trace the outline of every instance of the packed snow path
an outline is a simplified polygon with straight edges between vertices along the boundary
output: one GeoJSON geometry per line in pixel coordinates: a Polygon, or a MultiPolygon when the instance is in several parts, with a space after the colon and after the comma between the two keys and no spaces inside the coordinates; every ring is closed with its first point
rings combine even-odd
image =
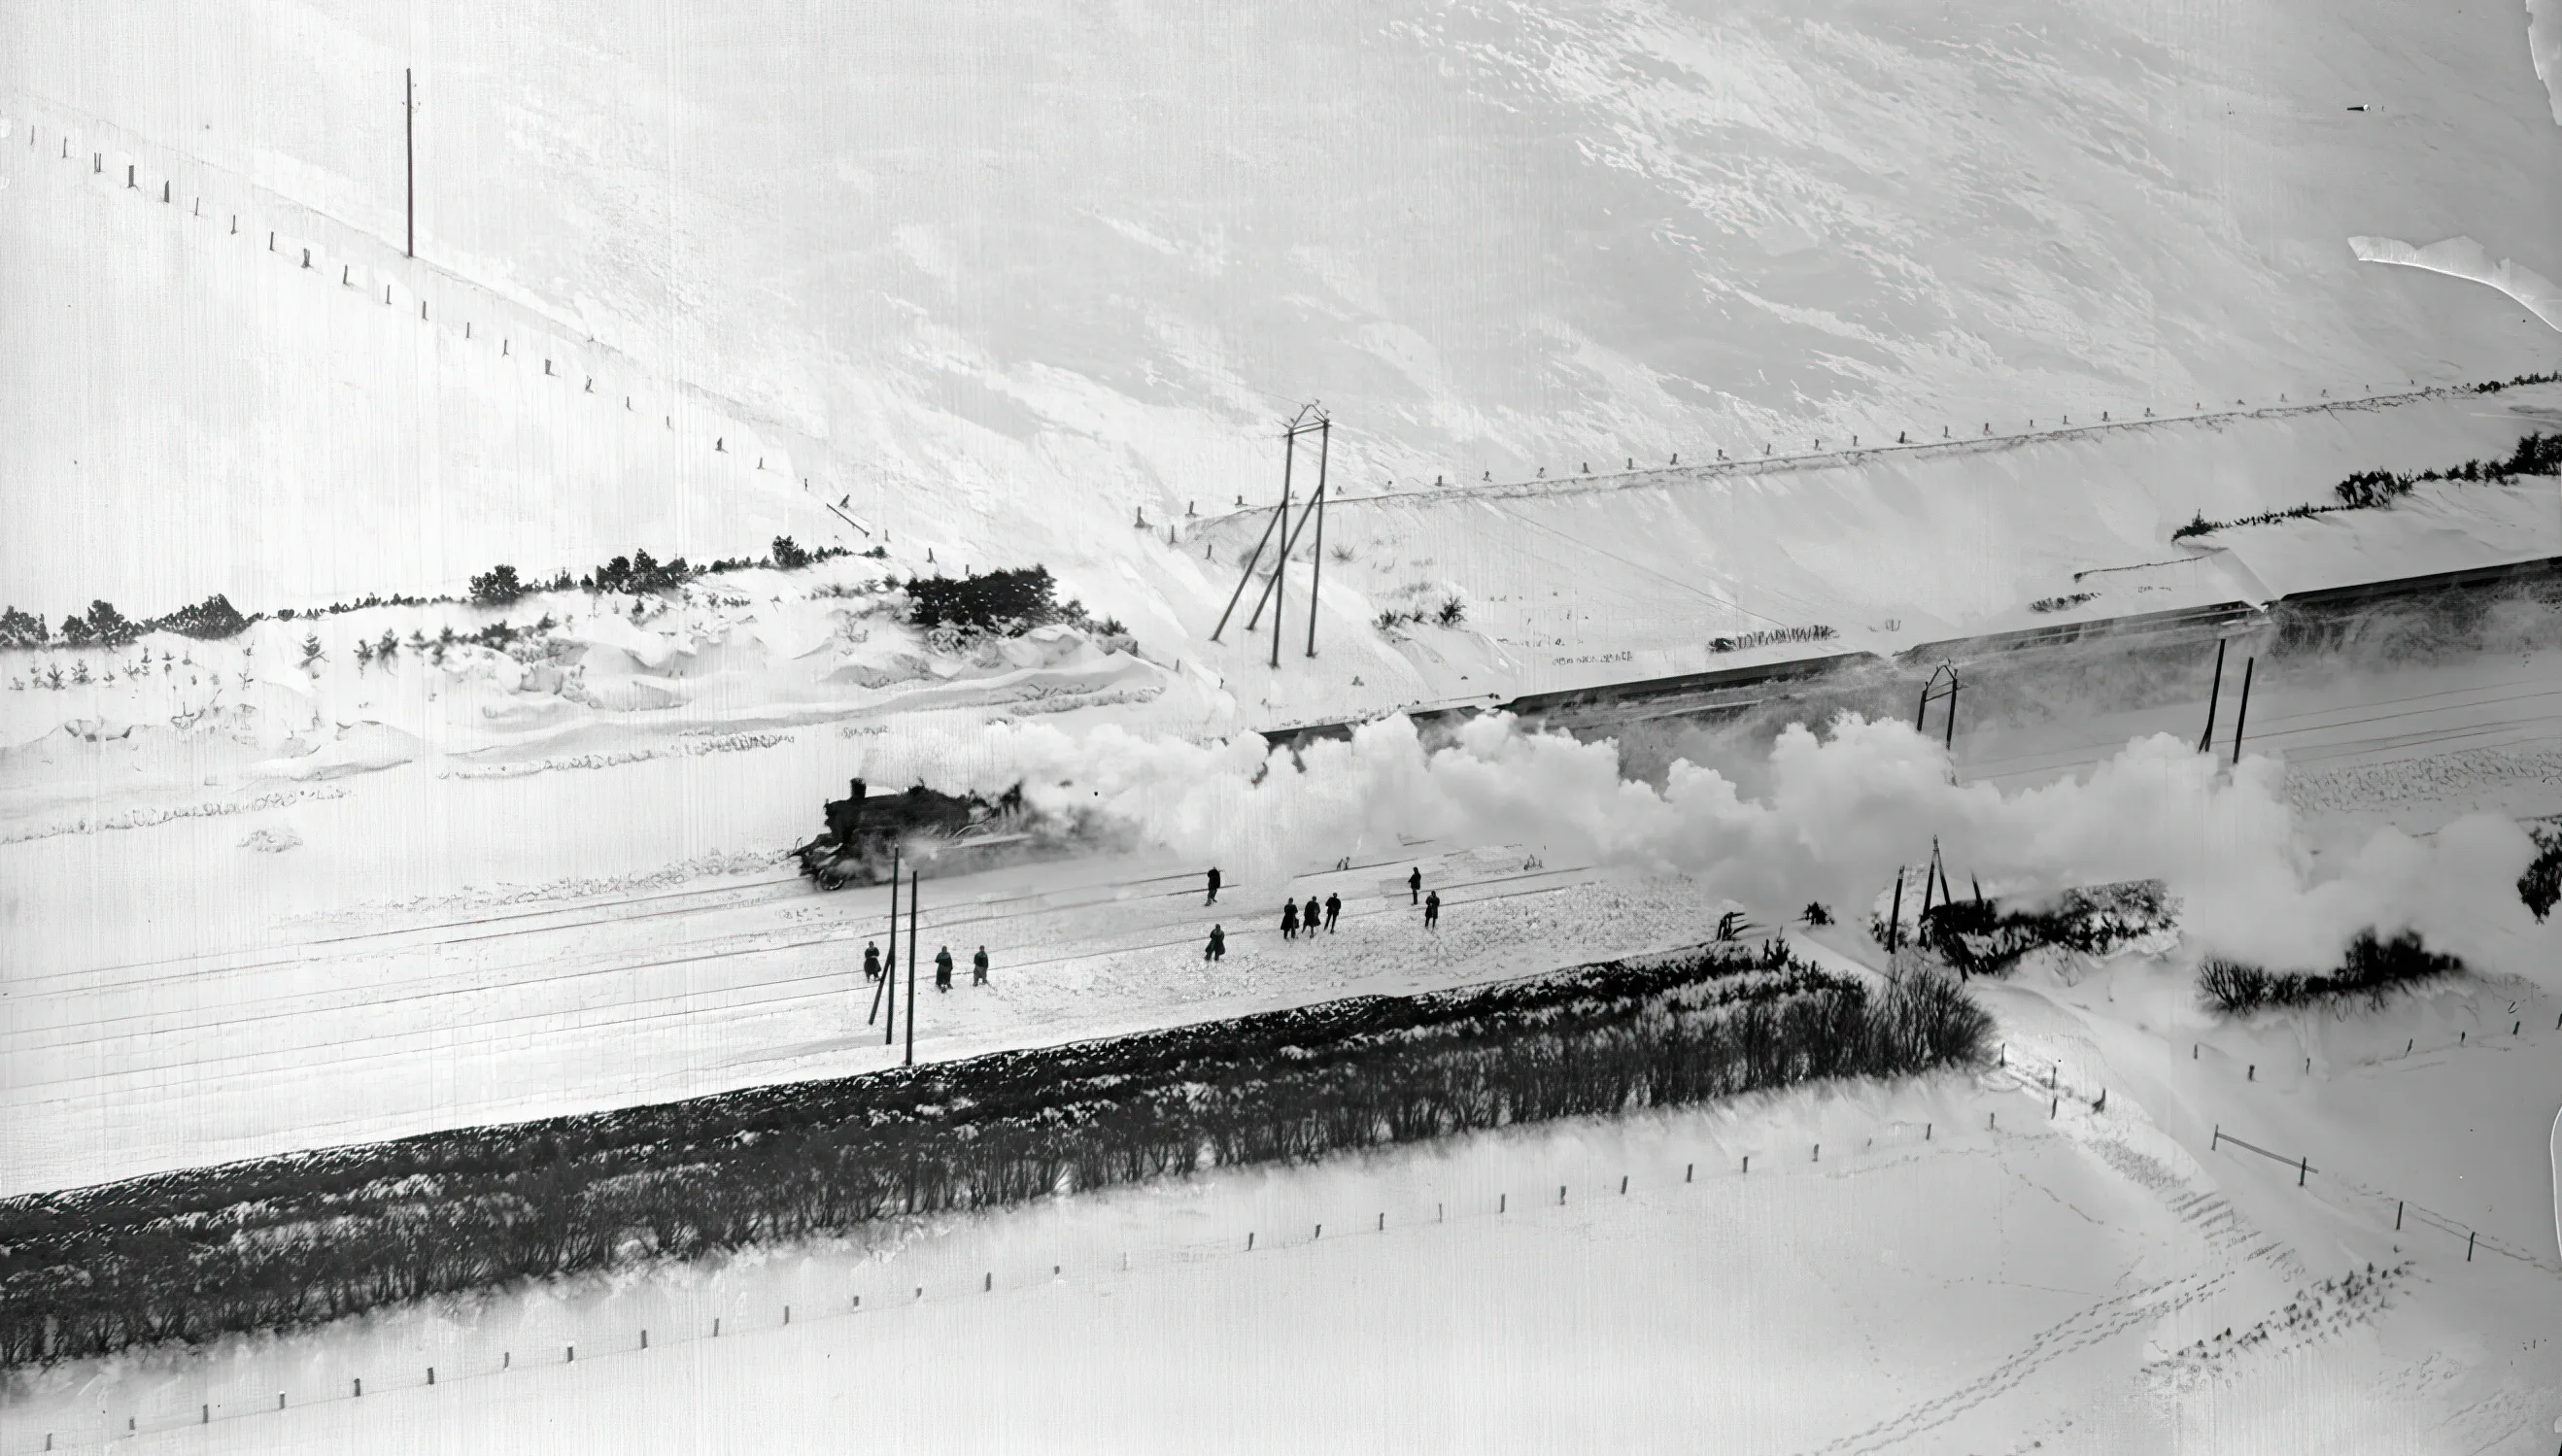
{"type": "MultiPolygon", "coordinates": [[[[859,966],[866,941],[888,946],[885,888],[818,894],[797,878],[763,877],[712,888],[319,940],[276,952],[158,962],[33,978],[14,984],[6,1032],[6,1192],[65,1186],[168,1168],[460,1125],[594,1109],[893,1065],[902,1055],[909,1006],[899,1007],[898,1046],[887,1045],[859,966]]],[[[1709,939],[1722,910],[1686,883],[1544,865],[1522,850],[1439,851],[1425,846],[1417,858],[1301,876],[1287,886],[1293,899],[1344,897],[1339,929],[1282,941],[1277,886],[1231,882],[1206,906],[1199,872],[1145,858],[1036,866],[927,883],[916,942],[901,915],[899,956],[917,944],[916,1056],[930,1060],[1350,996],[1461,984],[1709,939]],[[1404,880],[1417,864],[1444,901],[1440,928],[1427,933],[1404,880]],[[958,964],[953,991],[935,991],[933,956],[947,946],[958,964]],[[970,985],[970,957],[985,944],[995,964],[990,986],[970,985]],[[1212,925],[1226,930],[1226,959],[1203,962],[1212,925]]]]}

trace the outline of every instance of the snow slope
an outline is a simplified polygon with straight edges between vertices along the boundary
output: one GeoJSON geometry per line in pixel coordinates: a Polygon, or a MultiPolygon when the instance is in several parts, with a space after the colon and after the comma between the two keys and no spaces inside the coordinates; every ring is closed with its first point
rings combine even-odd
{"type": "Polygon", "coordinates": [[[820,20],[775,3],[635,23],[582,3],[401,9],[231,1],[16,7],[0,56],[11,355],[0,375],[0,465],[25,507],[0,556],[0,582],[53,615],[99,595],[152,612],[213,590],[272,603],[450,584],[494,558],[577,563],[663,533],[653,550],[732,554],[799,520],[798,479],[907,539],[1093,575],[1087,599],[1133,620],[1156,586],[1123,585],[1132,519],[1271,490],[1270,422],[1311,395],[1335,404],[1345,481],[1509,478],[1742,440],[1852,435],[1874,420],[2013,419],[2512,373],[2549,363],[2549,346],[2485,293],[2356,264],[2350,235],[2551,237],[2561,144],[2513,11],[2291,3],[2210,15],[2177,5],[1777,6],[1339,6],[1209,21],[1160,8],[1068,13],[997,0],[820,20]],[[560,377],[449,329],[501,304],[558,340],[560,377]],[[420,260],[401,258],[401,68],[419,69],[420,260]],[[316,241],[332,269],[268,264],[267,230],[316,241]],[[607,422],[627,392],[678,440],[640,442],[607,422]],[[76,207],[48,180],[92,151],[112,156],[76,207]],[[220,198],[223,232],[191,212],[220,198]]]}

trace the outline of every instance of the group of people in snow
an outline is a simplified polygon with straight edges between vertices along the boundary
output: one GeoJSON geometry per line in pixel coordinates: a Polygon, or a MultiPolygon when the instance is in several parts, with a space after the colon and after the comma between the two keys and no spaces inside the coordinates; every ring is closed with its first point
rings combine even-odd
{"type": "MultiPolygon", "coordinates": [[[[1322,903],[1312,894],[1303,906],[1294,900],[1285,899],[1280,918],[1281,936],[1286,942],[1323,932],[1334,933],[1344,905],[1339,894],[1330,893],[1322,903]]],[[[1425,894],[1420,866],[1411,869],[1407,881],[1411,904],[1422,908],[1425,929],[1436,931],[1442,902],[1437,891],[1425,894]]],[[[1204,951],[1204,962],[1223,961],[1227,941],[1222,925],[1212,925],[1204,951]]],[[[1220,871],[1213,866],[1206,873],[1207,894],[1204,905],[1215,905],[1222,880],[1220,871]]],[[[1348,860],[1338,868],[1349,868],[1348,860]]]]}
{"type": "MultiPolygon", "coordinates": [[[[1294,900],[1285,900],[1279,924],[1284,941],[1336,931],[1343,907],[1341,896],[1331,892],[1322,903],[1313,894],[1302,905],[1294,900]]],[[[1439,892],[1424,893],[1422,872],[1418,866],[1410,871],[1407,881],[1410,904],[1421,907],[1426,930],[1437,930],[1441,905],[1439,892]]],[[[939,948],[935,958],[935,987],[940,993],[952,990],[956,963],[948,946],[939,948]]],[[[865,983],[877,983],[886,972],[877,942],[866,944],[862,964],[865,983]]],[[[1223,925],[1212,925],[1204,951],[1204,962],[1223,961],[1227,943],[1223,925]]],[[[974,986],[989,986],[991,961],[986,946],[980,946],[972,959],[974,986]]],[[[1206,872],[1207,894],[1204,904],[1215,905],[1221,884],[1221,872],[1213,866],[1206,872]]]]}
{"type": "MultiPolygon", "coordinates": [[[[955,961],[947,945],[939,949],[934,959],[936,990],[949,993],[953,986],[955,961]]],[[[877,943],[867,943],[863,961],[863,973],[866,983],[877,982],[884,973],[881,954],[877,943]]],[[[988,986],[991,960],[984,944],[976,952],[972,961],[974,986],[988,986]]]]}

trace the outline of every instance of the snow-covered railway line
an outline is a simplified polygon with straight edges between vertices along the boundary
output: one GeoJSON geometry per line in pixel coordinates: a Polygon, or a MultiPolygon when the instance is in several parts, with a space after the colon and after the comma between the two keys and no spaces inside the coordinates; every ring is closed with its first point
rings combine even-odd
{"type": "MultiPolygon", "coordinates": [[[[313,1006],[307,994],[280,993],[228,1003],[226,1009],[254,1005],[282,1007],[242,1016],[184,1019],[173,1025],[134,1027],[132,1021],[189,1016],[196,1008],[153,1010],[0,1031],[0,1041],[48,1037],[39,1044],[9,1047],[13,1069],[35,1057],[158,1037],[214,1035],[249,1025],[274,1022],[308,1027],[315,1018],[326,1014],[376,1012],[395,1006],[478,995],[531,992],[562,983],[849,943],[867,933],[848,915],[828,931],[803,939],[766,944],[748,944],[683,956],[546,973],[491,985],[410,990],[431,983],[409,982],[390,988],[407,994],[369,997],[332,1006],[313,1006]],[[95,1032],[88,1035],[56,1036],[62,1031],[95,1032]]],[[[1006,962],[1006,975],[1099,958],[1201,943],[1206,931],[1189,922],[1219,923],[1206,906],[1201,914],[1183,918],[1182,936],[1136,943],[1115,940],[1096,945],[1067,941],[1074,949],[1006,962]]],[[[1540,894],[1570,887],[1570,882],[1464,897],[1456,892],[1528,880],[1589,874],[1590,865],[1455,881],[1443,901],[1448,910],[1524,894],[1540,894]]],[[[1131,905],[1145,902],[1119,899],[981,915],[947,914],[941,919],[920,918],[919,933],[1029,919],[1106,904],[1131,905]]],[[[842,984],[850,973],[848,965],[832,963],[826,971],[773,982],[735,983],[715,990],[735,991],[819,981],[842,984]]],[[[265,1050],[277,1053],[346,1045],[346,1039],[319,1038],[265,1050]]],[[[1347,911],[1346,920],[1365,921],[1411,907],[1375,905],[1347,911]]],[[[13,1088],[92,1080],[85,1077],[11,1083],[13,1088]]],[[[124,1075],[200,1064],[192,1060],[167,1066],[123,1068],[124,1075]]],[[[1163,892],[1148,899],[1191,898],[1187,892],[1163,892]]],[[[1143,924],[1143,931],[1160,930],[1175,922],[1143,924]]]]}
{"type": "MultiPolygon", "coordinates": [[[[0,1161],[7,1191],[65,1186],[165,1169],[472,1123],[541,1116],[733,1089],[786,1076],[835,1075],[895,1064],[903,1048],[886,1045],[855,956],[872,927],[869,916],[776,943],[665,957],[565,983],[500,984],[444,995],[311,1010],[286,1006],[141,1034],[106,1026],[47,1041],[40,1031],[8,1049],[0,1095],[0,1161]]],[[[1121,1032],[1355,994],[1466,984],[1584,957],[1670,947],[1714,934],[1715,912],[1683,881],[1630,881],[1581,868],[1434,875],[1446,905],[1442,929],[1429,934],[1388,877],[1350,896],[1340,932],[1288,944],[1185,893],[1000,919],[957,904],[952,924],[977,919],[1017,929],[990,988],[935,995],[922,956],[916,1053],[921,1061],[1121,1032]],[[1204,967],[1198,948],[1213,920],[1232,934],[1228,961],[1204,967]]]]}
{"type": "MultiPolygon", "coordinates": [[[[555,956],[539,964],[553,968],[475,985],[444,985],[453,977],[434,975],[368,985],[361,1000],[339,1006],[315,1006],[309,991],[291,990],[214,1000],[199,995],[184,1008],[155,1008],[0,1029],[0,1047],[13,1038],[69,1029],[123,1026],[118,1035],[153,1035],[172,1028],[132,1027],[131,1022],[199,1013],[211,1004],[227,1009],[290,1003],[297,1017],[319,1010],[337,1010],[589,978],[628,971],[821,944],[839,937],[832,934],[781,945],[750,944],[659,961],[558,969],[563,963],[555,956]]],[[[887,901],[858,914],[858,902],[849,900],[842,906],[817,901],[807,893],[755,901],[538,927],[388,950],[359,947],[350,952],[352,965],[380,956],[434,951],[475,941],[508,940],[629,924],[666,914],[696,913],[788,903],[791,924],[885,925],[887,901]]],[[[307,971],[326,956],[275,959],[259,965],[163,976],[101,988],[70,988],[37,993],[22,999],[29,1005],[47,998],[72,998],[80,1009],[94,1011],[104,999],[185,982],[198,992],[222,987],[219,980],[258,971],[307,971]]],[[[943,907],[919,924],[924,931],[1024,919],[1097,907],[1187,896],[1190,891],[1167,891],[1140,898],[1121,895],[1041,905],[995,914],[964,915],[956,912],[1042,899],[1041,895],[1006,896],[943,907]]],[[[743,941],[775,933],[780,927],[749,928],[728,934],[743,941]]],[[[473,969],[484,978],[507,967],[473,969]]],[[[196,1028],[219,1024],[198,1019],[185,1024],[196,1028]]]]}
{"type": "MultiPolygon", "coordinates": [[[[2480,741],[2508,734],[2508,744],[2562,736],[2562,661],[2539,654],[2522,664],[2506,663],[2465,686],[2380,697],[2362,697],[2316,706],[2294,705],[2314,695],[2263,682],[2250,717],[2243,724],[2245,751],[2278,750],[2292,764],[2335,763],[2410,749],[2439,750],[2449,746],[2483,746],[2480,741]]],[[[2117,715],[2127,731],[2004,755],[1979,757],[1969,751],[1962,723],[1956,747],[1961,780],[2007,782],[2069,772],[2097,764],[2120,751],[2130,733],[2161,731],[2195,732],[2203,721],[2204,703],[2139,715],[2117,715]]],[[[2239,710],[2234,684],[2228,683],[2217,719],[2216,748],[2228,754],[2239,710]]]]}
{"type": "MultiPolygon", "coordinates": [[[[426,950],[520,937],[573,932],[641,921],[808,902],[813,894],[798,874],[731,885],[712,886],[449,921],[318,938],[285,946],[163,958],[38,975],[12,983],[12,995],[64,995],[84,997],[172,982],[202,983],[203,978],[309,965],[317,951],[359,955],[371,951],[426,950]],[[489,931],[477,928],[598,910],[619,911],[671,899],[699,900],[716,896],[721,899],[489,931]],[[149,970],[173,966],[186,968],[145,977],[66,987],[59,984],[104,977],[120,971],[149,970]],[[405,938],[452,930],[474,930],[478,933],[406,942],[405,938]],[[262,955],[264,959],[225,965],[219,962],[233,955],[262,955]]],[[[980,899],[979,904],[1014,903],[1078,889],[1118,889],[1193,876],[1190,872],[1049,888],[1020,895],[980,899]]],[[[886,914],[886,888],[871,896],[881,902],[876,914],[886,914]]],[[[864,891],[845,894],[846,904],[857,903],[864,891]]]]}

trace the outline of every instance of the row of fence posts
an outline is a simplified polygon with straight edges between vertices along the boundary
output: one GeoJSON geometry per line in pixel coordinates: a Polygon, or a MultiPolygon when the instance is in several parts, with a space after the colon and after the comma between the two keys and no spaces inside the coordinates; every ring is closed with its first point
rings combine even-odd
{"type": "MultiPolygon", "coordinates": [[[[2021,436],[1996,435],[1992,421],[1982,421],[1977,437],[1955,437],[1952,425],[1943,424],[1941,437],[1914,439],[1909,430],[1899,431],[1896,442],[1862,445],[1860,435],[1851,433],[1849,446],[1829,453],[1834,455],[1956,446],[2045,434],[2059,435],[2104,429],[2120,430],[2190,420],[2222,418],[2268,410],[2314,411],[2348,403],[2370,403],[2378,399],[2372,385],[2361,385],[2359,396],[2333,400],[2328,389],[2317,390],[2317,401],[2296,405],[2282,391],[2274,405],[2250,406],[2246,399],[2237,398],[2231,407],[2209,411],[2200,400],[2193,402],[2190,416],[2158,416],[2150,406],[2142,407],[2140,416],[2114,421],[2112,409],[2104,409],[2099,420],[2074,427],[2069,413],[2060,414],[2060,424],[2040,432],[2035,418],[2028,419],[2021,436]]],[[[1739,463],[1745,459],[1800,460],[1826,455],[1823,437],[1810,437],[1810,451],[1803,455],[1775,455],[1776,441],[1766,441],[1758,456],[1733,457],[1722,448],[1714,448],[1715,463],[1739,463]]],[[[1623,474],[1682,468],[1681,454],[1674,451],[1665,466],[1640,466],[1633,455],[1624,456],[1623,474]]],[[[2420,386],[2415,378],[2408,380],[2406,393],[2381,396],[2390,399],[2430,394],[2457,386],[2420,386]]],[[[1551,479],[1544,464],[1527,481],[1509,481],[1504,484],[1535,484],[1551,479]]],[[[1589,459],[1579,462],[1578,475],[1570,478],[1590,477],[1593,473],[1589,459]]],[[[1481,471],[1481,484],[1494,484],[1490,467],[1481,471]]],[[[1435,475],[1434,487],[1445,484],[1446,475],[1435,475]]],[[[1135,524],[1147,527],[1143,508],[1135,524]]],[[[1395,489],[1391,476],[1383,488],[1395,489]]],[[[1236,503],[1241,509],[1246,504],[1240,496],[1236,503]]],[[[1170,527],[1169,544],[1176,544],[1170,527]]]]}
{"type": "MultiPolygon", "coordinates": [[[[297,245],[300,249],[300,269],[315,271],[311,247],[297,245]]],[[[139,191],[135,164],[127,163],[126,189],[139,191]]],[[[172,181],[164,178],[160,201],[165,204],[174,202],[172,181]]],[[[420,321],[430,321],[429,302],[422,293],[419,302],[420,321]]],[[[342,264],[342,286],[352,286],[352,264],[342,264]]],[[[103,173],[103,152],[92,152],[93,172],[103,173]]],[[[554,372],[554,359],[544,358],[544,372],[547,377],[570,377],[554,372]]],[[[271,229],[268,236],[268,252],[276,252],[277,234],[271,229]]],[[[239,215],[235,213],[230,216],[229,235],[239,234],[239,215]]],[[[190,217],[202,217],[201,196],[193,200],[190,217]]],[[[384,302],[387,307],[394,302],[393,285],[386,281],[384,302]]],[[[716,436],[714,453],[726,454],[725,436],[716,436]]],[[[594,394],[595,376],[588,375],[583,392],[594,394]]],[[[501,356],[511,355],[511,339],[502,338],[501,356]]],[[[472,324],[466,319],[463,336],[467,340],[472,337],[472,324]]],[[[63,140],[63,157],[70,158],[67,135],[63,140]]],[[[767,468],[764,456],[758,456],[756,468],[767,468]]],[[[633,410],[632,396],[626,395],[626,411],[633,410]]],[[[35,142],[35,127],[29,126],[30,146],[35,142]]],[[[666,428],[673,430],[672,416],[667,416],[666,428]]]]}
{"type": "MultiPolygon", "coordinates": [[[[1242,1251],[1249,1253],[1274,1246],[1258,1244],[1258,1232],[1250,1230],[1243,1236],[1242,1251]]],[[[1439,1225],[1449,1222],[1447,1200],[1436,1202],[1430,1224],[1439,1225]]],[[[652,1349],[649,1328],[639,1327],[635,1353],[652,1349]]],[[[422,1387],[439,1385],[438,1365],[425,1365],[422,1387]]],[[[1375,1213],[1372,1231],[1378,1235],[1388,1231],[1387,1213],[1383,1209],[1375,1213]]],[[[512,1350],[502,1352],[499,1366],[484,1373],[499,1373],[513,1370],[512,1350]]],[[[1616,1195],[1627,1196],[1633,1189],[1632,1175],[1622,1174],[1616,1185],[1616,1195]]],[[[363,1398],[366,1389],[363,1377],[351,1377],[348,1398],[363,1398]]],[[[725,1336],[725,1318],[716,1316],[711,1321],[708,1338],[719,1339],[725,1336]]],[[[1685,1163],[1681,1184],[1695,1184],[1699,1164],[1685,1163]]],[[[1324,1242],[1327,1224],[1319,1220],[1312,1225],[1309,1243],[1324,1242]]],[[[564,1343],[562,1365],[577,1363],[578,1344],[564,1343]]],[[[861,1294],[853,1294],[844,1314],[859,1314],[866,1308],[861,1294]]],[[[1498,1192],[1496,1215],[1509,1216],[1509,1192],[1498,1192]]],[[[994,1271],[983,1271],[981,1293],[995,1294],[994,1271]]],[[[780,1328],[794,1324],[794,1305],[782,1304],[780,1328]]],[[[1557,1184],[1556,1206],[1569,1203],[1570,1183],[1557,1184]]],[[[1739,1157],[1738,1174],[1749,1176],[1754,1155],[1744,1154],[1739,1157]]],[[[1809,1164],[1821,1164],[1821,1142],[1810,1144],[1809,1164]]],[[[200,1403],[200,1424],[211,1423],[211,1403],[200,1403]]],[[[1935,1120],[1925,1121],[1923,1142],[1934,1142],[1935,1120]]],[[[274,1411],[288,1409],[287,1392],[278,1391],[274,1411]]],[[[1119,1268],[1126,1273],[1134,1267],[1130,1253],[1123,1252],[1119,1268]]],[[[138,1434],[138,1416],[128,1416],[127,1434],[138,1434]]],[[[913,1301],[921,1302],[927,1294],[927,1286],[914,1286],[913,1301]]],[[[1050,1278],[1063,1278],[1064,1265],[1054,1262],[1050,1278]]],[[[47,1432],[44,1450],[53,1451],[54,1432],[47,1432]]],[[[262,1413],[263,1408],[243,1411],[242,1415],[262,1413]]],[[[1987,1124],[1997,1130],[1997,1115],[1987,1124]]]]}

